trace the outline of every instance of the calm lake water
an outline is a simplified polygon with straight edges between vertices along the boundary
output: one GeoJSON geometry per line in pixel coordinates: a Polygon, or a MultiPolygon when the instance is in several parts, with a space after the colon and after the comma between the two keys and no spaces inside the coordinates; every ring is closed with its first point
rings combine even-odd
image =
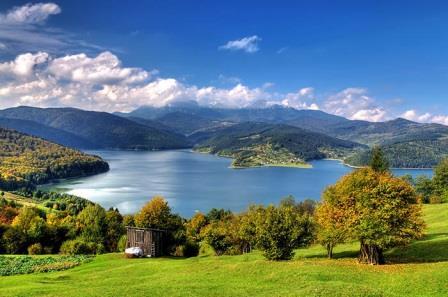
{"type": "MultiPolygon", "coordinates": [[[[292,195],[298,200],[309,198],[318,200],[323,190],[326,186],[334,183],[343,175],[351,171],[349,167],[343,166],[339,161],[321,160],[312,162],[313,168],[309,169],[274,167],[239,169],[228,168],[232,160],[211,155],[195,153],[187,150],[176,150],[172,151],[147,152],[125,151],[88,151],[104,158],[110,164],[110,172],[94,176],[63,181],[43,186],[43,188],[64,192],[80,196],[101,204],[104,208],[117,207],[123,213],[133,213],[137,210],[154,195],[161,195],[165,197],[174,211],[186,217],[191,216],[196,211],[206,212],[214,207],[242,211],[251,203],[264,204],[275,203],[285,196],[292,195]]],[[[431,175],[432,170],[393,170],[396,175],[410,174],[414,176],[422,174],[431,175]]]]}

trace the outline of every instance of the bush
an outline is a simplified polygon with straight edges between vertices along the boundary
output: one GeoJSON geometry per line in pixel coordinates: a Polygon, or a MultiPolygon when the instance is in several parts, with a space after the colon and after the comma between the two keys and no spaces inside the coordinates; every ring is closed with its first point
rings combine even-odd
{"type": "Polygon", "coordinates": [[[31,245],[30,245],[27,250],[29,255],[38,255],[43,253],[43,248],[41,244],[40,243],[36,243],[31,245]]]}
{"type": "Polygon", "coordinates": [[[122,235],[119,240],[118,245],[118,251],[120,252],[124,252],[126,248],[127,241],[127,237],[126,235],[122,235]]]}
{"type": "Polygon", "coordinates": [[[199,246],[196,242],[188,241],[184,244],[179,246],[177,246],[174,254],[176,256],[189,258],[187,257],[194,257],[198,256],[200,247],[199,246]]]}
{"type": "Polygon", "coordinates": [[[438,204],[442,203],[442,199],[441,196],[437,195],[432,195],[429,199],[429,203],[432,204],[438,204]]]}
{"type": "Polygon", "coordinates": [[[62,245],[59,251],[63,254],[73,255],[90,254],[99,254],[104,253],[105,249],[103,244],[97,244],[99,243],[85,241],[81,238],[77,238],[77,239],[65,241],[62,245]]]}
{"type": "Polygon", "coordinates": [[[27,239],[26,237],[18,228],[14,227],[9,227],[4,233],[2,238],[4,251],[5,250],[7,254],[21,254],[26,253],[26,243],[27,239]]]}
{"type": "Polygon", "coordinates": [[[290,260],[294,255],[294,248],[308,244],[312,234],[312,223],[309,216],[302,216],[291,207],[278,207],[270,206],[265,209],[263,214],[256,223],[257,227],[256,238],[257,236],[257,246],[262,250],[265,257],[270,260],[290,260]]]}
{"type": "Polygon", "coordinates": [[[224,254],[232,247],[232,243],[231,239],[228,235],[228,233],[224,222],[215,222],[208,225],[203,229],[202,234],[206,243],[212,247],[215,252],[215,254],[219,256],[224,254]]]}

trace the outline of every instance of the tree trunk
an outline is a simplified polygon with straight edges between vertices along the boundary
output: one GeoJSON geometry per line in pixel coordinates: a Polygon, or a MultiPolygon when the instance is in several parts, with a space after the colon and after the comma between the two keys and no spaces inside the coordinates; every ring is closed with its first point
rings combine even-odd
{"type": "Polygon", "coordinates": [[[333,245],[331,244],[327,244],[326,249],[327,247],[327,255],[329,259],[332,259],[333,257],[333,245]]]}
{"type": "Polygon", "coordinates": [[[358,259],[359,263],[365,263],[375,265],[380,265],[385,263],[385,262],[382,249],[376,245],[371,245],[367,244],[362,241],[361,242],[360,253],[358,259]]]}

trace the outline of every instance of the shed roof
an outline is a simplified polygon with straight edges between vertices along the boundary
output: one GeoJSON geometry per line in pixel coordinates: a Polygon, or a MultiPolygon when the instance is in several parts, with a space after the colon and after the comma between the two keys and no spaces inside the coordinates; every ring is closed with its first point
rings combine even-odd
{"type": "Polygon", "coordinates": [[[130,226],[126,226],[127,229],[141,230],[150,231],[162,232],[166,232],[166,230],[151,228],[136,227],[130,226]]]}

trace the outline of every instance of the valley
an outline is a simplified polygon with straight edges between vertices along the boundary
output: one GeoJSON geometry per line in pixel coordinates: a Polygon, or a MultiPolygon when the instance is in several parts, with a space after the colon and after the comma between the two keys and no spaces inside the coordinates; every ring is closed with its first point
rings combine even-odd
{"type": "MultiPolygon", "coordinates": [[[[278,106],[263,108],[224,109],[187,105],[175,105],[158,108],[142,107],[130,113],[111,113],[87,111],[71,108],[49,108],[19,107],[0,110],[0,127],[39,137],[57,144],[77,149],[136,150],[146,151],[191,148],[195,151],[233,158],[231,167],[238,168],[261,167],[265,166],[310,168],[310,161],[322,159],[338,159],[351,166],[365,166],[370,157],[370,148],[380,145],[393,168],[431,168],[448,154],[448,127],[437,124],[423,124],[401,119],[385,122],[352,121],[320,111],[302,110],[278,106]]],[[[39,184],[63,177],[76,177],[106,171],[103,169],[73,172],[61,174],[45,173],[47,165],[37,164],[34,168],[22,166],[18,163],[34,158],[27,151],[28,157],[22,156],[16,165],[4,159],[3,164],[21,169],[21,174],[9,168],[8,175],[19,185],[25,179],[33,180],[25,184],[39,184]]],[[[86,157],[78,154],[79,161],[86,157]]]]}

